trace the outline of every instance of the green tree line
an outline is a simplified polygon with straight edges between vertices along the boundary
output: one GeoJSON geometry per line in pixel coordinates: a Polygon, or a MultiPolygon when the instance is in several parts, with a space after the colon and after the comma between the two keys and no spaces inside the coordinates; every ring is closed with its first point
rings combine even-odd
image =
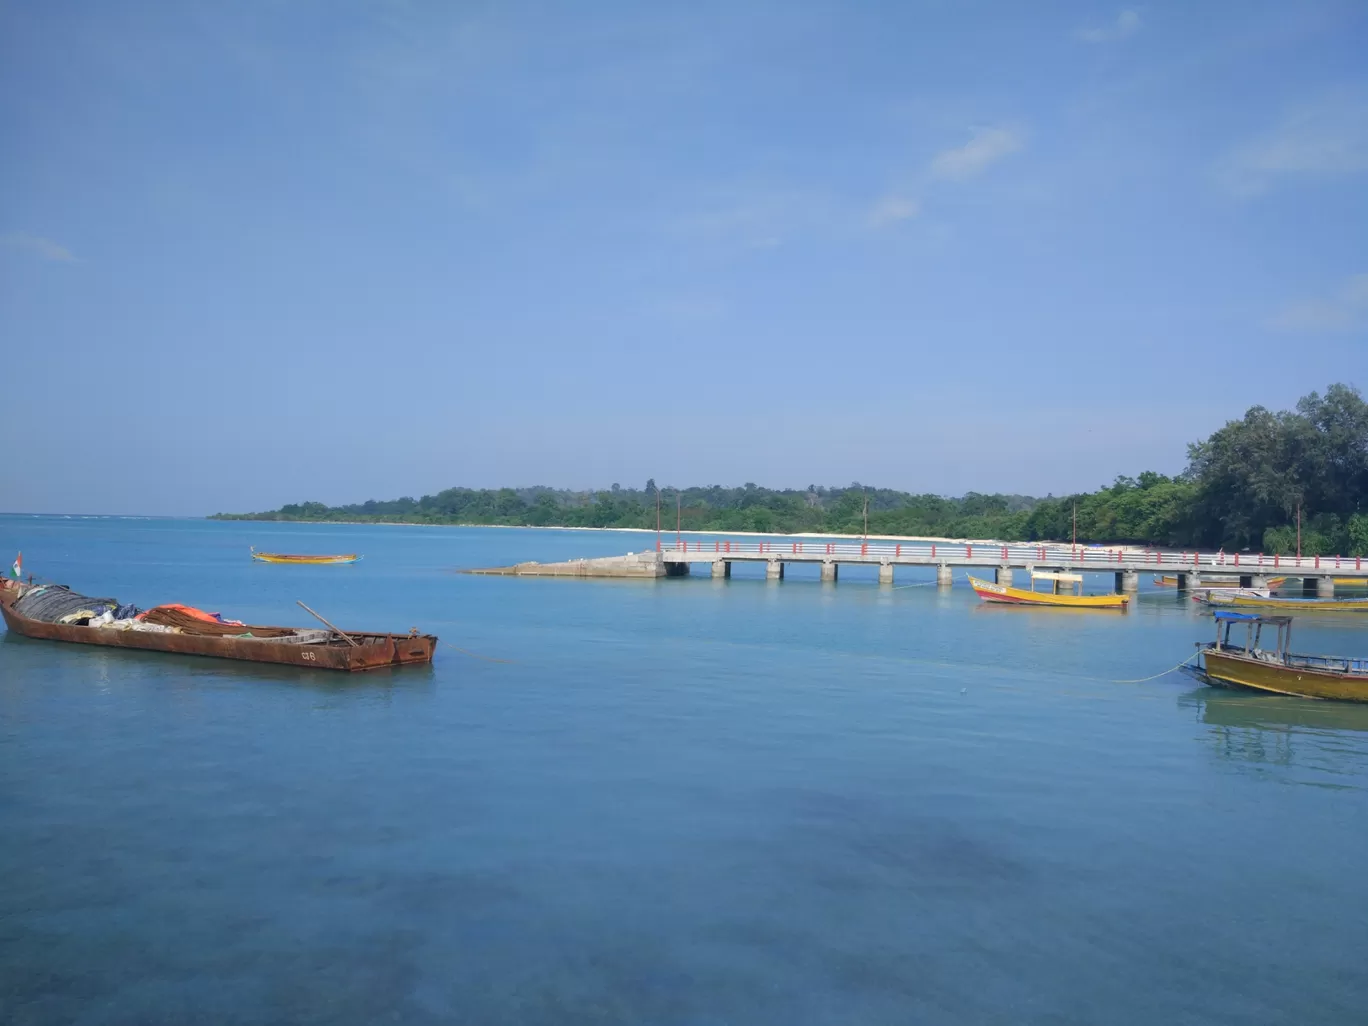
{"type": "Polygon", "coordinates": [[[337,506],[308,501],[257,514],[216,514],[217,519],[633,528],[655,528],[658,514],[662,528],[692,530],[858,534],[877,534],[1062,541],[1074,537],[1090,543],[1117,542],[1295,553],[1299,511],[1303,554],[1368,555],[1368,405],[1354,387],[1335,383],[1323,395],[1314,392],[1299,401],[1294,411],[1273,412],[1258,406],[1188,448],[1187,470],[1174,477],[1148,471],[1087,493],[1039,499],[1026,496],[970,493],[957,499],[860,485],[773,490],[748,483],[741,487],[657,487],[653,479],[640,488],[576,491],[541,487],[488,489],[450,488],[432,495],[337,506]]]}

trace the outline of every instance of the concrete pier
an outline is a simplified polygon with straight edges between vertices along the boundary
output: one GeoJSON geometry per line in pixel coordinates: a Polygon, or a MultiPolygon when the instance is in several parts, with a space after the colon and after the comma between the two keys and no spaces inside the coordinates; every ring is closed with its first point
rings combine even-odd
{"type": "Polygon", "coordinates": [[[953,570],[948,564],[939,564],[937,568],[936,582],[938,587],[951,587],[953,583],[953,570]]]}
{"type": "Polygon", "coordinates": [[[711,563],[711,572],[713,578],[730,578],[732,565],[730,561],[718,560],[711,563]]]}
{"type": "Polygon", "coordinates": [[[474,569],[466,572],[475,574],[490,575],[556,577],[651,578],[682,576],[689,574],[689,563],[665,562],[658,552],[643,552],[620,556],[573,560],[553,563],[526,562],[504,567],[474,569]]]}
{"type": "Polygon", "coordinates": [[[1333,598],[1335,591],[1335,583],[1333,578],[1327,577],[1314,578],[1314,593],[1317,598],[1333,598]]]}
{"type": "Polygon", "coordinates": [[[891,563],[881,563],[879,567],[878,575],[878,580],[880,584],[892,585],[894,581],[894,569],[891,563]]]}
{"type": "Polygon", "coordinates": [[[1013,583],[1013,569],[1009,566],[1004,565],[998,567],[995,573],[995,581],[998,585],[1006,587],[1011,587],[1013,583]]]}
{"type": "Polygon", "coordinates": [[[820,573],[820,580],[824,582],[836,582],[838,578],[838,565],[835,561],[829,560],[825,560],[821,562],[820,573]]]}
{"type": "Polygon", "coordinates": [[[1139,589],[1139,576],[1138,572],[1131,570],[1115,572],[1115,585],[1117,593],[1137,593],[1139,589]]]}
{"type": "Polygon", "coordinates": [[[1260,589],[1265,589],[1269,587],[1268,578],[1262,575],[1242,575],[1239,584],[1241,588],[1260,589]]]}
{"type": "Polygon", "coordinates": [[[766,581],[778,581],[783,579],[784,575],[784,564],[777,560],[768,560],[766,566],[766,581]]]}
{"type": "Polygon", "coordinates": [[[1181,591],[1190,591],[1197,587],[1200,583],[1198,574],[1194,573],[1183,573],[1181,572],[1177,574],[1177,588],[1181,591]]]}

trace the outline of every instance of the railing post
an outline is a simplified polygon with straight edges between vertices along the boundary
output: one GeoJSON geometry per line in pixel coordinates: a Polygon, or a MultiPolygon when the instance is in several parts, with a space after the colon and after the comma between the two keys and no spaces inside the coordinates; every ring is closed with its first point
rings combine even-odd
{"type": "Polygon", "coordinates": [[[973,548],[972,544],[966,545],[966,559],[972,560],[973,556],[973,548]]]}
{"type": "Polygon", "coordinates": [[[1274,558],[1274,566],[1276,570],[1280,565],[1280,554],[1275,553],[1274,558]]]}
{"type": "Polygon", "coordinates": [[[931,557],[933,561],[936,556],[936,545],[933,543],[931,546],[931,557]]]}
{"type": "Polygon", "coordinates": [[[1315,561],[1314,565],[1316,569],[1320,569],[1320,555],[1315,555],[1315,561]]]}
{"type": "Polygon", "coordinates": [[[901,556],[901,545],[899,542],[896,546],[895,554],[898,558],[901,556]]]}
{"type": "Polygon", "coordinates": [[[1240,554],[1236,551],[1234,559],[1234,564],[1237,568],[1240,564],[1240,554]]]}

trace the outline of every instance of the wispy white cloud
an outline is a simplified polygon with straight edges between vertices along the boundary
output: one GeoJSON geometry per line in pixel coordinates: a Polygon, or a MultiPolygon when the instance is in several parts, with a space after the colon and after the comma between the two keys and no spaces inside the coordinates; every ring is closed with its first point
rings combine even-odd
{"type": "Polygon", "coordinates": [[[1355,331],[1368,328],[1368,272],[1351,276],[1333,295],[1303,301],[1290,305],[1274,318],[1271,325],[1278,330],[1303,333],[1355,331]]]}
{"type": "Polygon", "coordinates": [[[24,232],[12,232],[0,236],[0,244],[10,248],[20,250],[45,260],[63,262],[71,262],[76,260],[74,254],[64,246],[50,239],[24,232]]]}
{"type": "Polygon", "coordinates": [[[869,222],[872,227],[885,227],[915,217],[920,211],[920,203],[915,199],[900,195],[889,195],[879,201],[869,213],[869,222]]]}
{"type": "Polygon", "coordinates": [[[1232,153],[1217,166],[1216,173],[1221,184],[1236,196],[1250,197],[1265,193],[1280,179],[1341,177],[1368,171],[1368,94],[1335,95],[1292,112],[1275,128],[1232,153]]]}
{"type": "Polygon", "coordinates": [[[929,172],[934,179],[961,180],[975,176],[1003,158],[1023,148],[1024,137],[1013,129],[998,127],[974,129],[972,138],[965,145],[941,151],[932,159],[929,172]]]}
{"type": "Polygon", "coordinates": [[[1139,13],[1134,10],[1128,9],[1120,12],[1111,24],[1100,27],[1091,27],[1078,30],[1075,34],[1076,38],[1085,43],[1096,44],[1118,41],[1136,33],[1141,28],[1141,19],[1139,13]]]}

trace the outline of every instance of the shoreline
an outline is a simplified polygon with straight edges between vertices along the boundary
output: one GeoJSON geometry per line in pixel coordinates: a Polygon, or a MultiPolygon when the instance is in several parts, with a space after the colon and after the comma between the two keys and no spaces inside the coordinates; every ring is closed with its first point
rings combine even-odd
{"type": "MultiPolygon", "coordinates": [[[[801,532],[797,533],[705,530],[678,531],[683,536],[864,540],[875,542],[917,542],[986,545],[1020,545],[1034,543],[1018,540],[963,538],[937,536],[801,532]]],[[[657,534],[653,528],[594,527],[563,525],[456,524],[423,524],[398,521],[246,520],[217,520],[226,523],[306,524],[320,526],[384,526],[445,529],[462,529],[549,530],[579,532],[657,534]]],[[[1082,548],[1096,547],[1151,548],[1133,543],[1105,544],[1101,543],[1079,543],[1082,548]]],[[[675,533],[662,529],[659,533],[663,539],[675,533]]],[[[1038,544],[1059,545],[1065,542],[1042,541],[1038,544]]],[[[217,518],[203,517],[209,521],[217,518]]]]}

